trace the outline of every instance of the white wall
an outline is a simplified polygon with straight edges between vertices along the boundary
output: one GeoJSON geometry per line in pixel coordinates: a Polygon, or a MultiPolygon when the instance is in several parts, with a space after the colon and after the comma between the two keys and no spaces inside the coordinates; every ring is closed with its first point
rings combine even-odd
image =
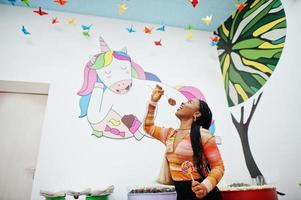
{"type": "MultiPolygon", "coordinates": [[[[8,80],[38,82],[50,82],[50,88],[36,175],[33,188],[32,199],[39,199],[39,189],[55,191],[68,189],[83,190],[89,186],[95,189],[114,184],[116,188],[113,199],[126,199],[126,186],[151,184],[156,177],[161,163],[163,148],[158,142],[146,138],[139,142],[134,139],[119,141],[93,137],[87,120],[78,118],[79,111],[77,91],[81,88],[84,65],[92,54],[99,53],[98,37],[100,33],[112,49],[120,49],[126,46],[131,57],[146,70],[158,75],[167,85],[193,85],[202,89],[213,111],[217,127],[216,134],[222,136],[223,142],[220,148],[226,167],[226,173],[221,183],[223,185],[239,181],[248,182],[250,178],[244,160],[240,140],[230,118],[230,110],[227,106],[216,49],[210,46],[209,33],[196,31],[192,42],[185,41],[185,30],[167,27],[167,31],[149,36],[141,32],[146,24],[66,13],[50,12],[50,16],[39,17],[34,15],[30,9],[0,5],[0,21],[1,27],[0,50],[1,54],[0,80],[8,80]],[[79,24],[93,24],[90,38],[83,38],[79,24]],[[20,29],[24,24],[32,34],[28,38],[21,34],[20,29]],[[128,34],[124,29],[132,24],[138,30],[134,35],[128,34]],[[56,16],[62,23],[55,27],[50,24],[51,16],[56,16]],[[77,18],[77,26],[66,25],[66,20],[71,17],[77,18]],[[158,38],[162,38],[163,48],[156,47],[151,43],[158,38]]],[[[301,180],[299,155],[301,151],[298,147],[301,137],[299,133],[301,129],[298,125],[300,119],[298,115],[301,108],[298,91],[300,68],[300,61],[297,60],[300,29],[298,11],[300,4],[294,6],[289,2],[284,2],[288,19],[288,34],[285,50],[276,71],[264,88],[264,94],[252,121],[250,129],[250,142],[254,157],[267,180],[276,184],[279,191],[287,193],[286,199],[295,199],[301,195],[301,189],[298,185],[301,180]]]]}

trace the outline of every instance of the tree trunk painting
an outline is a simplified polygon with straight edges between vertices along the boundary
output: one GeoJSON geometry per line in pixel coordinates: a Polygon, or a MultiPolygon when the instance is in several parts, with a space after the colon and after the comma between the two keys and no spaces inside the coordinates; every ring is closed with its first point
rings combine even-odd
{"type": "Polygon", "coordinates": [[[256,103],[254,98],[251,110],[246,122],[244,123],[245,108],[243,105],[241,108],[240,120],[238,122],[235,118],[233,114],[231,114],[232,120],[239,134],[241,141],[243,149],[244,155],[248,170],[252,178],[256,178],[258,176],[262,176],[262,174],[259,169],[253,157],[250,147],[248,137],[248,131],[250,123],[258,104],[263,93],[261,93],[258,97],[256,103]]]}

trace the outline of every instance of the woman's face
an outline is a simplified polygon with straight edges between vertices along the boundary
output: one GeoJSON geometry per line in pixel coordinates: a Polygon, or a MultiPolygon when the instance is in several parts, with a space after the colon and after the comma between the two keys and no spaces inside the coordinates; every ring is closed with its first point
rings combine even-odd
{"type": "Polygon", "coordinates": [[[181,104],[179,108],[177,110],[175,114],[179,119],[186,119],[193,118],[195,114],[196,116],[200,115],[199,108],[199,100],[197,99],[193,99],[181,104]]]}

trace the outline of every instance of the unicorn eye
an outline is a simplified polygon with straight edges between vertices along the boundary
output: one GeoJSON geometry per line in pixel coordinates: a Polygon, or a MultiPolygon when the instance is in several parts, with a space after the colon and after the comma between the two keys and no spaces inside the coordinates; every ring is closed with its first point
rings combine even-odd
{"type": "Polygon", "coordinates": [[[126,70],[127,68],[127,66],[121,66],[122,71],[123,70],[126,70]]]}
{"type": "Polygon", "coordinates": [[[111,70],[105,70],[105,72],[107,75],[111,74],[111,70]]]}

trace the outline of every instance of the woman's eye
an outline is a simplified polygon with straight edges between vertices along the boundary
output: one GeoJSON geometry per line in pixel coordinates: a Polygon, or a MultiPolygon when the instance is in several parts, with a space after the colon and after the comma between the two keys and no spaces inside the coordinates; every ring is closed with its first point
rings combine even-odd
{"type": "Polygon", "coordinates": [[[122,71],[123,70],[126,70],[127,68],[127,66],[121,66],[122,71]]]}
{"type": "Polygon", "coordinates": [[[111,70],[105,70],[105,72],[107,75],[111,74],[111,70]]]}

